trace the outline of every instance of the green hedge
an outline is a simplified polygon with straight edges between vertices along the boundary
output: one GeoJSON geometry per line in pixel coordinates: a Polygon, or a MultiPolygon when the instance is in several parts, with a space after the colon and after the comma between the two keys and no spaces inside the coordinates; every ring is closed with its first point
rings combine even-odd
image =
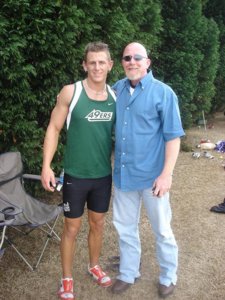
{"type": "MultiPolygon", "coordinates": [[[[125,0],[118,0],[102,1],[98,0],[76,1],[60,1],[2,0],[0,6],[0,153],[17,150],[21,152],[24,159],[25,171],[39,173],[41,169],[43,139],[57,94],[63,85],[71,83],[85,76],[82,67],[82,56],[85,45],[91,41],[101,40],[109,44],[115,65],[107,80],[112,83],[124,76],[120,63],[122,49],[128,42],[138,41],[144,44],[149,51],[155,76],[171,85],[179,96],[182,118],[185,127],[191,126],[199,111],[204,109],[206,113],[218,104],[220,106],[222,94],[219,87],[224,78],[223,68],[217,61],[224,62],[224,41],[223,37],[224,27],[223,19],[212,21],[214,5],[204,0],[204,7],[199,0],[165,1],[141,0],[137,1],[125,0]]],[[[64,139],[64,132],[53,163],[56,173],[61,169],[64,139]]]]}

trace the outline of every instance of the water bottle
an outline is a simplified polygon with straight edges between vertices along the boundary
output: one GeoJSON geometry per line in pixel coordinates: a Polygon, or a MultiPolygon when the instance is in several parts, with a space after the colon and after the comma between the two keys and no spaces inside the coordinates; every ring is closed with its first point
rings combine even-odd
{"type": "Polygon", "coordinates": [[[61,191],[63,185],[64,177],[64,169],[63,169],[60,174],[59,179],[57,183],[56,189],[57,191],[61,191]]]}

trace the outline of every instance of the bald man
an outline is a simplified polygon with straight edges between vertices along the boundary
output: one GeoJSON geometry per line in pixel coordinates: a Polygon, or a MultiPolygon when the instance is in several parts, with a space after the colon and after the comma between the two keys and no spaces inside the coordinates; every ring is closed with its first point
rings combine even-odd
{"type": "Polygon", "coordinates": [[[113,222],[119,236],[120,258],[119,274],[112,287],[112,293],[119,294],[125,291],[141,276],[140,269],[141,246],[138,227],[142,202],[144,206],[156,240],[156,252],[160,270],[158,290],[159,295],[164,298],[173,293],[177,281],[178,249],[171,227],[171,210],[169,198],[169,193],[172,183],[172,176],[180,148],[180,137],[184,135],[180,117],[177,97],[171,88],[153,77],[152,71],[148,72],[151,63],[144,45],[134,42],[127,45],[123,51],[122,64],[126,77],[115,84],[112,88],[116,91],[117,99],[116,115],[117,113],[114,176],[115,192],[113,202],[113,222]]]}

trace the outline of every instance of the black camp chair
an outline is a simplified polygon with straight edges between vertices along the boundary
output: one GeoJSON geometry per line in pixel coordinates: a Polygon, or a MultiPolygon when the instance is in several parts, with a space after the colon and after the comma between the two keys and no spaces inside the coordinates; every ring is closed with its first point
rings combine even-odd
{"type": "Polygon", "coordinates": [[[55,227],[62,210],[62,206],[58,205],[49,205],[34,198],[25,191],[23,184],[23,178],[32,179],[40,179],[40,176],[26,174],[22,175],[23,168],[21,156],[20,152],[9,152],[0,155],[0,258],[2,257],[6,248],[5,246],[11,246],[32,271],[37,268],[43,256],[50,239],[53,238],[59,241],[61,240],[55,231],[55,227]],[[21,236],[27,239],[27,235],[37,229],[40,229],[46,236],[36,263],[32,264],[30,260],[23,255],[23,250],[17,246],[14,240],[21,236]],[[11,227],[14,232],[12,235],[7,232],[11,233],[11,227]]]}

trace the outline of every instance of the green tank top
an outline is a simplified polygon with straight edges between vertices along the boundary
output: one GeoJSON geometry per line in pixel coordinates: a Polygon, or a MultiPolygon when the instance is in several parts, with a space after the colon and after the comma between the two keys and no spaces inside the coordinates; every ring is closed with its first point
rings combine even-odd
{"type": "Polygon", "coordinates": [[[77,82],[74,95],[70,105],[70,109],[67,119],[67,135],[64,159],[64,170],[66,174],[78,178],[100,178],[111,174],[112,169],[111,166],[112,136],[115,120],[115,96],[109,86],[107,86],[108,98],[104,101],[97,101],[89,99],[83,87],[81,82],[77,82]],[[80,90],[77,89],[79,83],[80,90]]]}

